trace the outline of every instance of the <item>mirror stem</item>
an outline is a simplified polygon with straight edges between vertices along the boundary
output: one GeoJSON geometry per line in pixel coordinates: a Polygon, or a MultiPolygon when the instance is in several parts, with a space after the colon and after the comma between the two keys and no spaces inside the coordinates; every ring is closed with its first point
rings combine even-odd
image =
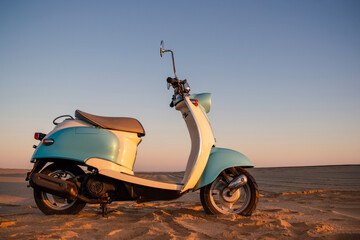
{"type": "Polygon", "coordinates": [[[165,52],[171,52],[173,65],[174,74],[176,79],[178,79],[177,75],[176,74],[175,64],[174,59],[174,55],[172,50],[165,50],[165,52]]]}

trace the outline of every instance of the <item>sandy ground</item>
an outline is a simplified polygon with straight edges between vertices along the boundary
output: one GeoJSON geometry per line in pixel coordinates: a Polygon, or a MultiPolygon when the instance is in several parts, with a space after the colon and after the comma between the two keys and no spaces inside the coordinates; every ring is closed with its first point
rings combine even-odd
{"type": "MultiPolygon", "coordinates": [[[[154,202],[139,204],[131,202],[117,202],[110,205],[112,212],[105,218],[101,216],[101,212],[98,205],[87,205],[83,211],[76,215],[62,216],[47,216],[41,213],[37,208],[32,198],[32,190],[24,180],[26,170],[12,170],[4,169],[0,170],[0,239],[314,239],[360,239],[360,165],[354,166],[334,166],[283,168],[257,168],[249,170],[256,178],[260,191],[260,200],[257,209],[252,217],[232,216],[210,216],[205,214],[200,203],[199,192],[190,193],[175,201],[165,202],[154,202]]],[[[176,173],[162,173],[156,177],[162,180],[175,180],[182,174],[176,173]]],[[[153,174],[147,173],[146,177],[153,177],[153,174]]]]}

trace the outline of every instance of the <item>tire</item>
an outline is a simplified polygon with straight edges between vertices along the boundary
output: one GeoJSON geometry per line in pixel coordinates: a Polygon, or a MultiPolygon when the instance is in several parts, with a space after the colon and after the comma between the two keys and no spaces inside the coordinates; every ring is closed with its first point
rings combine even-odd
{"type": "Polygon", "coordinates": [[[254,179],[247,171],[240,167],[236,167],[236,173],[230,168],[225,170],[225,172],[228,177],[228,181],[230,181],[240,174],[244,174],[247,178],[247,183],[234,192],[231,196],[224,197],[223,191],[226,189],[227,184],[222,174],[221,174],[210,184],[201,188],[200,191],[200,197],[202,205],[204,209],[207,214],[237,214],[245,216],[251,216],[255,210],[258,203],[259,194],[258,191],[258,187],[254,179]]]}
{"type": "MultiPolygon", "coordinates": [[[[76,214],[82,210],[85,207],[86,203],[79,200],[80,199],[72,200],[68,200],[64,198],[47,193],[40,190],[35,187],[33,192],[35,201],[38,207],[44,214],[48,215],[52,215],[56,214],[58,215],[71,214],[76,214]]],[[[41,173],[52,176],[60,178],[64,180],[70,178],[83,175],[84,171],[77,166],[73,165],[64,166],[66,165],[51,164],[44,169],[41,173]]]]}

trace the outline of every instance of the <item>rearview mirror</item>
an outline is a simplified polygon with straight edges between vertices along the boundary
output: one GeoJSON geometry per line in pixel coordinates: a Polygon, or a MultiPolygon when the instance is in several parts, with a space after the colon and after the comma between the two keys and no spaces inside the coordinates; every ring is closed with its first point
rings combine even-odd
{"type": "Polygon", "coordinates": [[[160,47],[160,56],[162,57],[164,52],[165,52],[164,48],[164,44],[163,40],[161,40],[160,47]]]}
{"type": "Polygon", "coordinates": [[[161,40],[160,45],[160,55],[162,58],[163,54],[163,53],[168,52],[170,52],[172,57],[173,68],[174,72],[175,78],[178,79],[177,77],[175,68],[174,55],[172,50],[165,50],[164,48],[164,44],[163,40],[161,40]]]}

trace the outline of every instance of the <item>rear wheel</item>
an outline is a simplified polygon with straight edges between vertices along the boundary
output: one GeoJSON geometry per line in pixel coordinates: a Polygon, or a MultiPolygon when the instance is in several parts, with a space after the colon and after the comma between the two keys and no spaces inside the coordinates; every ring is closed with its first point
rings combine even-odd
{"type": "Polygon", "coordinates": [[[235,168],[231,168],[224,170],[224,173],[222,173],[210,184],[200,189],[200,194],[201,202],[206,213],[209,214],[237,214],[246,216],[250,216],[255,210],[258,202],[258,188],[254,178],[245,170],[242,168],[239,167],[235,168]],[[244,174],[247,178],[247,183],[236,190],[229,194],[228,183],[241,174],[244,174]]]}
{"type": "MultiPolygon", "coordinates": [[[[34,187],[34,198],[36,203],[38,207],[43,213],[47,215],[58,214],[75,214],[81,211],[85,207],[86,203],[81,201],[77,199],[75,200],[71,200],[44,192],[34,187]]],[[[80,176],[84,174],[83,170],[77,166],[68,166],[53,164],[51,164],[42,171],[41,173],[64,180],[80,176]]]]}

